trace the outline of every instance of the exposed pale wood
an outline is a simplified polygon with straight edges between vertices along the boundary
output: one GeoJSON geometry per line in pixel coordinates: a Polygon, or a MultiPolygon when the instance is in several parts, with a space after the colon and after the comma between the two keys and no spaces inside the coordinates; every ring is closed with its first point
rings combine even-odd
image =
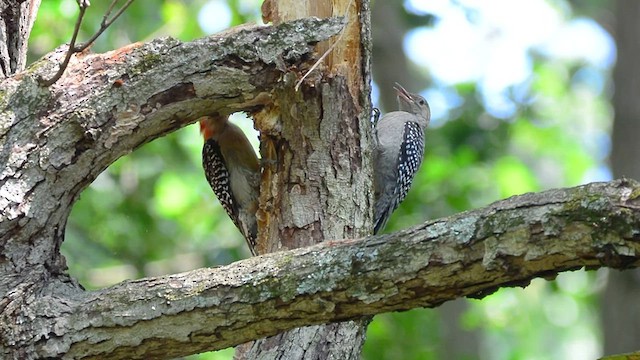
{"type": "MultiPolygon", "coordinates": [[[[298,72],[287,76],[282,87],[276,91],[277,105],[256,115],[256,126],[261,132],[262,157],[266,160],[262,183],[259,222],[258,252],[263,253],[306,246],[327,240],[359,237],[370,233],[372,193],[370,155],[370,79],[368,72],[370,49],[368,0],[272,0],[263,5],[264,17],[277,23],[303,17],[343,16],[347,24],[339,36],[318,44],[315,54],[320,60],[311,68],[300,68],[298,72]]],[[[316,359],[321,358],[358,359],[369,319],[364,319],[345,323],[310,327],[289,332],[240,347],[236,352],[236,359],[316,359]]]]}

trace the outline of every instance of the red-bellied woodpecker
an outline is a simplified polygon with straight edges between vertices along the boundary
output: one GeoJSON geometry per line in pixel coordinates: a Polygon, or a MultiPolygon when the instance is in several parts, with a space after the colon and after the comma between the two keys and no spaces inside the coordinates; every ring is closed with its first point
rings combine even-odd
{"type": "Polygon", "coordinates": [[[229,122],[227,116],[208,116],[200,119],[200,129],[205,141],[202,153],[202,162],[206,177],[213,191],[231,219],[247,241],[252,254],[256,255],[255,251],[257,232],[256,210],[259,193],[260,169],[259,161],[253,148],[246,136],[238,126],[229,122]]]}
{"type": "Polygon", "coordinates": [[[425,141],[425,130],[430,121],[430,109],[428,103],[422,96],[407,92],[403,87],[396,83],[396,87],[399,110],[385,114],[375,124],[374,136],[376,141],[376,146],[374,152],[374,185],[375,189],[374,234],[382,230],[393,212],[403,200],[411,187],[413,179],[421,164],[423,158],[425,141]]]}

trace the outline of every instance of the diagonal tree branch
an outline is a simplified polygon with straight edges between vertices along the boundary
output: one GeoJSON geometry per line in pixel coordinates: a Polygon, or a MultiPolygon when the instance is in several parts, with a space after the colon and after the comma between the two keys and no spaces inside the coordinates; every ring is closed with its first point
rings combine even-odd
{"type": "MultiPolygon", "coordinates": [[[[86,293],[67,299],[65,313],[56,314],[55,327],[42,330],[45,335],[39,342],[40,357],[56,357],[65,354],[70,358],[169,358],[208,350],[221,349],[299,326],[345,320],[384,312],[434,306],[459,297],[482,297],[504,286],[525,286],[535,277],[553,278],[559,272],[581,268],[593,269],[604,266],[621,269],[638,266],[640,262],[640,184],[631,180],[618,180],[513,197],[480,209],[429,222],[405,231],[365,239],[328,242],[316,246],[252,258],[223,267],[197,270],[180,274],[125,282],[103,290],[86,293]]],[[[46,313],[52,298],[47,297],[36,300],[41,311],[46,313]]]]}

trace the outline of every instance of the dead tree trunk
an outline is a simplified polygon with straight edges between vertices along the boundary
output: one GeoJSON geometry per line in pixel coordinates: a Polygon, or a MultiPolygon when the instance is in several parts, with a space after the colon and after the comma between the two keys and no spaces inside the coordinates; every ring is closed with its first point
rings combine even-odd
{"type": "MultiPolygon", "coordinates": [[[[256,124],[262,135],[262,155],[268,159],[262,186],[261,212],[259,218],[263,221],[260,239],[261,253],[308,246],[325,240],[361,237],[370,234],[372,193],[370,155],[370,119],[369,18],[368,0],[329,0],[274,0],[263,3],[263,17],[275,24],[312,16],[324,17],[346,16],[347,25],[340,37],[320,44],[317,48],[319,56],[328,51],[328,55],[301,85],[298,92],[295,88],[299,78],[290,73],[276,93],[277,105],[258,114],[256,124]]],[[[295,329],[239,347],[236,352],[236,359],[321,359],[325,358],[358,359],[370,318],[360,320],[295,329]]],[[[301,75],[312,69],[300,69],[301,75]]]]}

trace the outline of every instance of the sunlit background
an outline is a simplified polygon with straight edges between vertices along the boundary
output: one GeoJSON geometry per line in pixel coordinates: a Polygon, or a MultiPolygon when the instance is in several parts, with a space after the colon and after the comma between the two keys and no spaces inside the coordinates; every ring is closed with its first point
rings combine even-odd
{"type": "MultiPolygon", "coordinates": [[[[431,103],[433,117],[428,136],[425,163],[409,196],[388,225],[388,232],[479,206],[516,194],[612,179],[607,161],[611,148],[610,133],[613,119],[611,74],[616,58],[616,45],[610,33],[592,16],[613,17],[605,0],[595,12],[593,7],[574,7],[566,0],[435,0],[391,1],[374,0],[373,31],[393,23],[397,27],[375,38],[373,103],[385,111],[394,110],[392,79],[420,93],[431,103]],[[405,55],[383,51],[392,41],[401,44],[405,55]]],[[[250,256],[243,239],[223,212],[205,180],[200,163],[201,139],[194,125],[149,144],[116,162],[86,190],[72,212],[63,249],[72,274],[87,288],[98,288],[129,279],[225,264],[250,256]]],[[[577,271],[560,275],[555,283],[537,279],[526,289],[504,289],[482,300],[463,300],[461,304],[377,316],[370,327],[363,357],[369,359],[593,359],[602,354],[602,335],[599,329],[598,294],[606,282],[605,272],[577,271]]],[[[187,41],[245,22],[260,22],[260,0],[170,1],[137,1],[93,47],[96,52],[108,51],[135,41],[146,41],[159,36],[171,36],[187,41]]],[[[32,60],[69,41],[77,12],[76,0],[43,0],[29,46],[32,60]]],[[[89,37],[99,25],[107,2],[93,1],[82,29],[81,40],[89,37]]],[[[231,359],[233,348],[195,356],[191,359],[231,359]]],[[[250,120],[237,113],[233,118],[258,143],[250,120]]]]}

